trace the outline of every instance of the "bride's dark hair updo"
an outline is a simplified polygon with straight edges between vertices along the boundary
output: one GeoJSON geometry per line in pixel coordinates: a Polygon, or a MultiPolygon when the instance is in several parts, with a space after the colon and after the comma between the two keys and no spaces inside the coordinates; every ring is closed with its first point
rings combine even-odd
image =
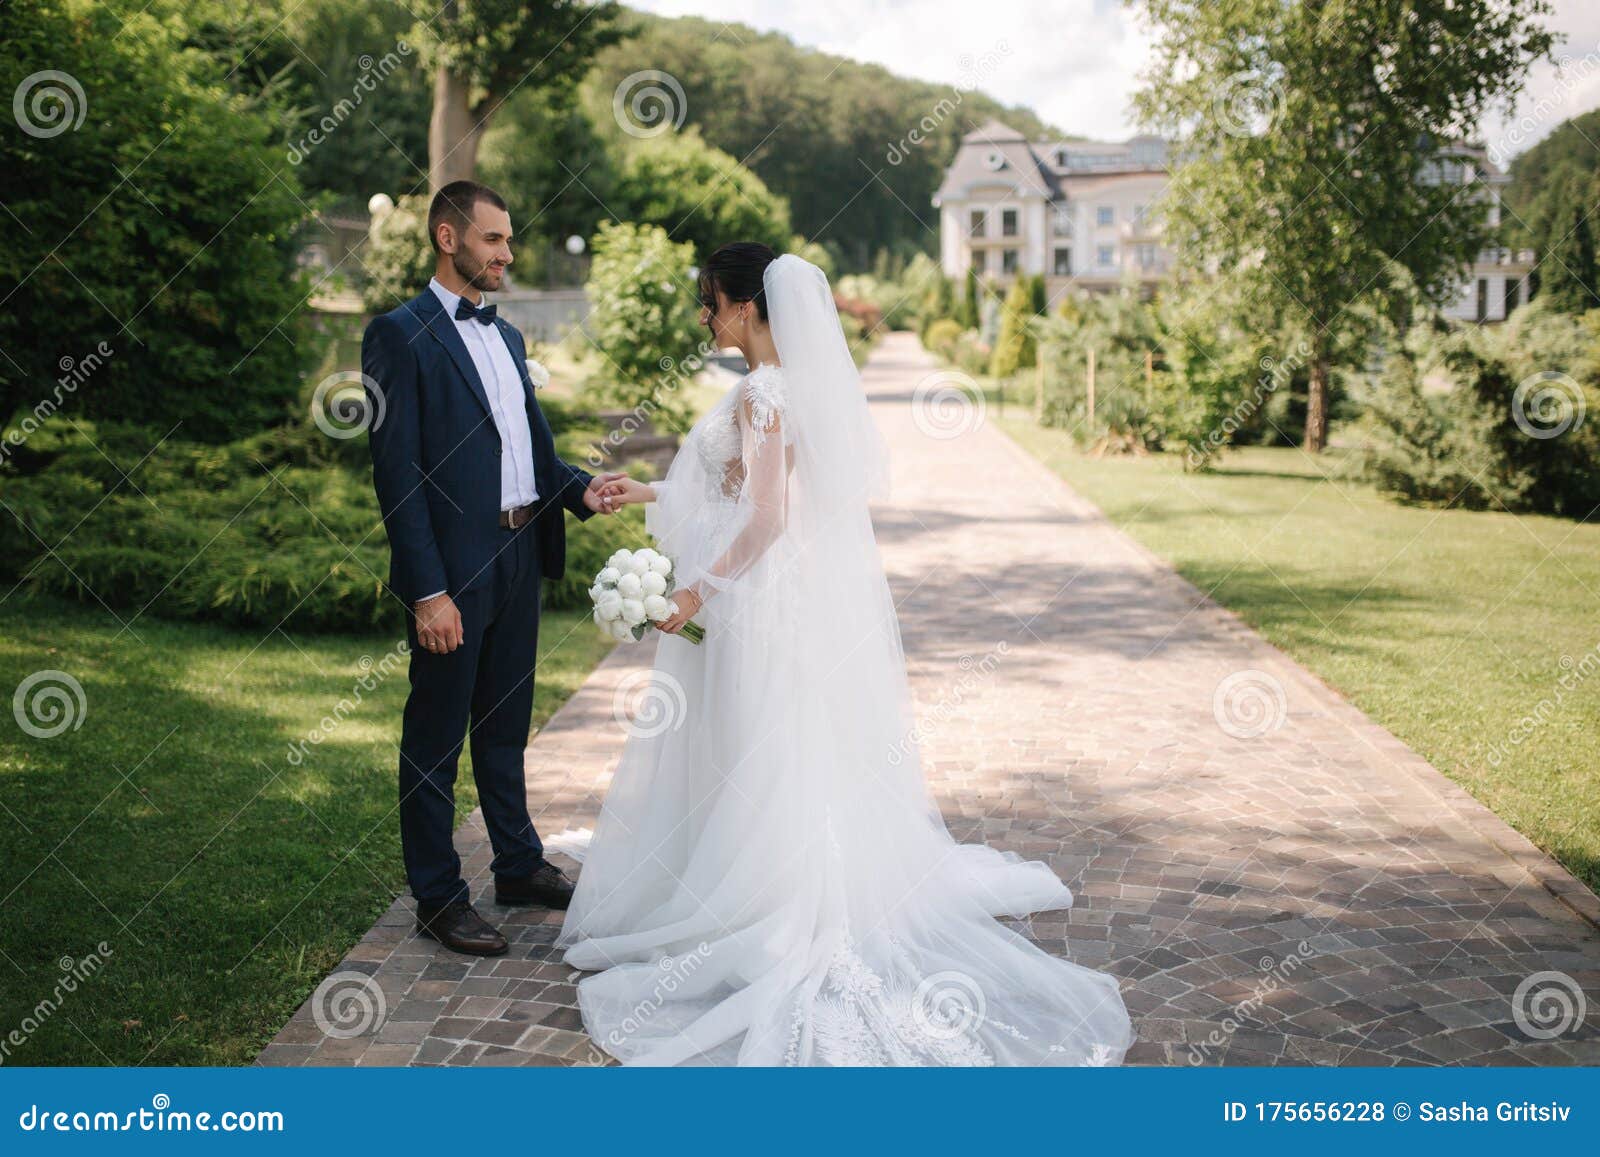
{"type": "Polygon", "coordinates": [[[735,302],[754,301],[760,318],[765,322],[768,317],[763,278],[766,267],[778,256],[768,245],[756,242],[733,242],[722,245],[707,259],[698,276],[698,294],[700,303],[715,312],[716,308],[716,290],[720,290],[729,300],[735,302]]]}

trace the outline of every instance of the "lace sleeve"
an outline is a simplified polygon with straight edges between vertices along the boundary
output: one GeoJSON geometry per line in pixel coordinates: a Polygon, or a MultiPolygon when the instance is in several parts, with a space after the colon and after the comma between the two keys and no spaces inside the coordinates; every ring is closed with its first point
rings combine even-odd
{"type": "Polygon", "coordinates": [[[747,379],[738,409],[742,448],[741,463],[743,476],[738,501],[743,510],[740,528],[727,549],[688,586],[704,601],[736,582],[783,534],[786,523],[789,478],[793,463],[791,445],[794,439],[786,421],[783,382],[775,372],[767,376],[758,372],[747,379]]]}

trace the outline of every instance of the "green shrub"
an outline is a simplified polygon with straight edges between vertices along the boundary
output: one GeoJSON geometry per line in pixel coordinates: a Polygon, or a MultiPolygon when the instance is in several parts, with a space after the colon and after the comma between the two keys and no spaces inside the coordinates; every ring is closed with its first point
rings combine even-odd
{"type": "Polygon", "coordinates": [[[956,342],[964,332],[959,322],[952,318],[942,317],[931,322],[924,333],[923,341],[926,348],[943,357],[949,358],[956,342]]]}
{"type": "Polygon", "coordinates": [[[977,331],[968,329],[962,332],[951,347],[949,357],[953,364],[963,372],[975,377],[986,374],[992,355],[992,348],[982,342],[977,331]]]}
{"type": "Polygon", "coordinates": [[[1361,393],[1368,410],[1364,423],[1369,440],[1361,455],[1361,467],[1380,489],[1408,501],[1586,517],[1600,505],[1600,431],[1592,417],[1600,410],[1600,310],[1575,319],[1535,300],[1499,327],[1459,326],[1440,333],[1420,330],[1388,359],[1383,371],[1361,393]],[[1430,373],[1443,379],[1444,389],[1428,391],[1422,382],[1430,373]]]}
{"type": "Polygon", "coordinates": [[[1117,293],[1067,298],[1057,316],[1036,322],[1040,355],[1045,359],[1043,415],[1044,424],[1069,428],[1086,444],[1122,448],[1152,448],[1159,445],[1159,425],[1153,421],[1145,374],[1145,352],[1160,350],[1160,323],[1154,310],[1135,290],[1125,287],[1117,293]],[[1088,363],[1090,350],[1094,352],[1096,390],[1094,423],[1088,423],[1088,363]]]}
{"type": "Polygon", "coordinates": [[[417,296],[427,285],[436,267],[436,257],[428,240],[426,224],[429,199],[426,194],[404,196],[388,211],[374,221],[368,243],[361,254],[366,277],[362,290],[363,301],[369,311],[376,313],[386,312],[417,296]]]}
{"type": "MultiPolygon", "coordinates": [[[[931,349],[933,345],[929,338],[929,330],[941,320],[952,319],[955,312],[955,299],[953,283],[940,272],[936,271],[920,305],[919,312],[920,332],[925,346],[931,349]]],[[[957,333],[961,327],[957,321],[957,333]]]]}
{"type": "MultiPolygon", "coordinates": [[[[129,426],[87,426],[28,443],[48,463],[26,477],[14,471],[0,477],[0,578],[27,589],[54,592],[115,610],[126,621],[148,614],[270,629],[336,630],[401,629],[403,607],[386,589],[388,549],[361,439],[333,440],[307,422],[218,446],[169,440],[147,456],[161,432],[129,426]]],[[[568,577],[546,585],[545,603],[551,607],[585,607],[592,576],[617,546],[645,543],[641,513],[631,507],[616,517],[568,518],[568,577]]],[[[594,433],[554,405],[564,455],[575,462],[594,433]]]]}
{"type": "Polygon", "coordinates": [[[1029,329],[1033,314],[1032,280],[1018,275],[1014,280],[1003,302],[999,334],[992,355],[990,373],[999,378],[1009,378],[1021,369],[1034,367],[1036,361],[1035,341],[1029,329]]]}
{"type": "Polygon", "coordinates": [[[0,85],[23,109],[29,93],[44,98],[53,84],[38,74],[68,75],[83,96],[56,82],[62,102],[32,107],[43,120],[63,113],[59,131],[42,138],[12,127],[0,136],[0,173],[5,173],[6,244],[0,251],[0,282],[11,287],[0,325],[0,423],[52,394],[66,379],[73,383],[66,406],[73,417],[139,422],[196,441],[221,442],[284,420],[317,350],[302,313],[308,285],[297,269],[298,232],[307,215],[296,172],[281,147],[288,117],[271,90],[251,96],[234,91],[216,56],[193,46],[200,37],[164,6],[148,11],[69,0],[0,5],[0,85]],[[110,351],[78,378],[102,343],[110,351]]]}
{"type": "Polygon", "coordinates": [[[597,399],[629,409],[648,407],[653,424],[660,430],[684,430],[689,424],[689,408],[676,384],[699,350],[698,302],[688,272],[695,259],[692,245],[672,242],[659,226],[605,222],[596,235],[587,290],[593,308],[586,325],[593,344],[606,358],[606,376],[590,385],[597,399]]]}

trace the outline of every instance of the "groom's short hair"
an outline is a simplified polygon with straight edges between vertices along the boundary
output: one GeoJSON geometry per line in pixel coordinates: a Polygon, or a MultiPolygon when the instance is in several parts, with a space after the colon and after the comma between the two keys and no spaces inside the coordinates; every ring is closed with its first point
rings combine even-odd
{"type": "Polygon", "coordinates": [[[440,224],[449,223],[461,234],[470,223],[474,207],[480,202],[486,202],[504,211],[508,208],[502,197],[491,188],[475,181],[463,179],[448,183],[439,189],[430,202],[427,224],[430,243],[435,252],[439,252],[437,231],[440,224]]]}

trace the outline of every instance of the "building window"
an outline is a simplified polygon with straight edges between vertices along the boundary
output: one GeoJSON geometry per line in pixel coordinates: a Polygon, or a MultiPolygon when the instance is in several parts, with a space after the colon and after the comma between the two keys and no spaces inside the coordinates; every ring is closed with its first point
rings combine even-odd
{"type": "Polygon", "coordinates": [[[1164,142],[1157,140],[1141,140],[1134,143],[1131,150],[1133,160],[1136,164],[1145,165],[1158,165],[1163,162],[1165,149],[1164,142]]]}
{"type": "Polygon", "coordinates": [[[1136,260],[1140,269],[1148,271],[1154,269],[1157,264],[1157,246],[1152,243],[1141,243],[1136,246],[1136,260]]]}
{"type": "Polygon", "coordinates": [[[1097,246],[1096,257],[1097,266],[1101,268],[1113,268],[1116,264],[1115,247],[1110,245],[1097,246]]]}
{"type": "Polygon", "coordinates": [[[1481,278],[1477,280],[1475,318],[1478,323],[1482,323],[1488,320],[1489,312],[1489,284],[1487,279],[1481,278]]]}
{"type": "Polygon", "coordinates": [[[1108,205],[1098,205],[1096,209],[1096,225],[1100,227],[1106,227],[1114,225],[1115,219],[1115,213],[1114,206],[1108,205]]]}
{"type": "Polygon", "coordinates": [[[986,253],[983,249],[972,250],[970,266],[973,271],[981,276],[986,270],[986,253]]]}
{"type": "Polygon", "coordinates": [[[1013,274],[1018,271],[1019,263],[1019,249],[1009,248],[1002,251],[1002,274],[1013,274]]]}
{"type": "Polygon", "coordinates": [[[1055,236],[1071,236],[1073,232],[1075,214],[1073,205],[1069,203],[1055,206],[1052,217],[1052,226],[1055,236]]]}
{"type": "Polygon", "coordinates": [[[981,209],[970,210],[969,222],[970,220],[969,235],[973,237],[984,237],[986,230],[986,212],[981,209]]]}
{"type": "Polygon", "coordinates": [[[1053,273],[1057,276],[1070,276],[1072,272],[1071,265],[1071,248],[1059,247],[1054,250],[1053,257],[1053,273]]]}
{"type": "Polygon", "coordinates": [[[1002,214],[1002,235],[1010,238],[1018,235],[1018,211],[1014,209],[1003,209],[1002,214]]]}

